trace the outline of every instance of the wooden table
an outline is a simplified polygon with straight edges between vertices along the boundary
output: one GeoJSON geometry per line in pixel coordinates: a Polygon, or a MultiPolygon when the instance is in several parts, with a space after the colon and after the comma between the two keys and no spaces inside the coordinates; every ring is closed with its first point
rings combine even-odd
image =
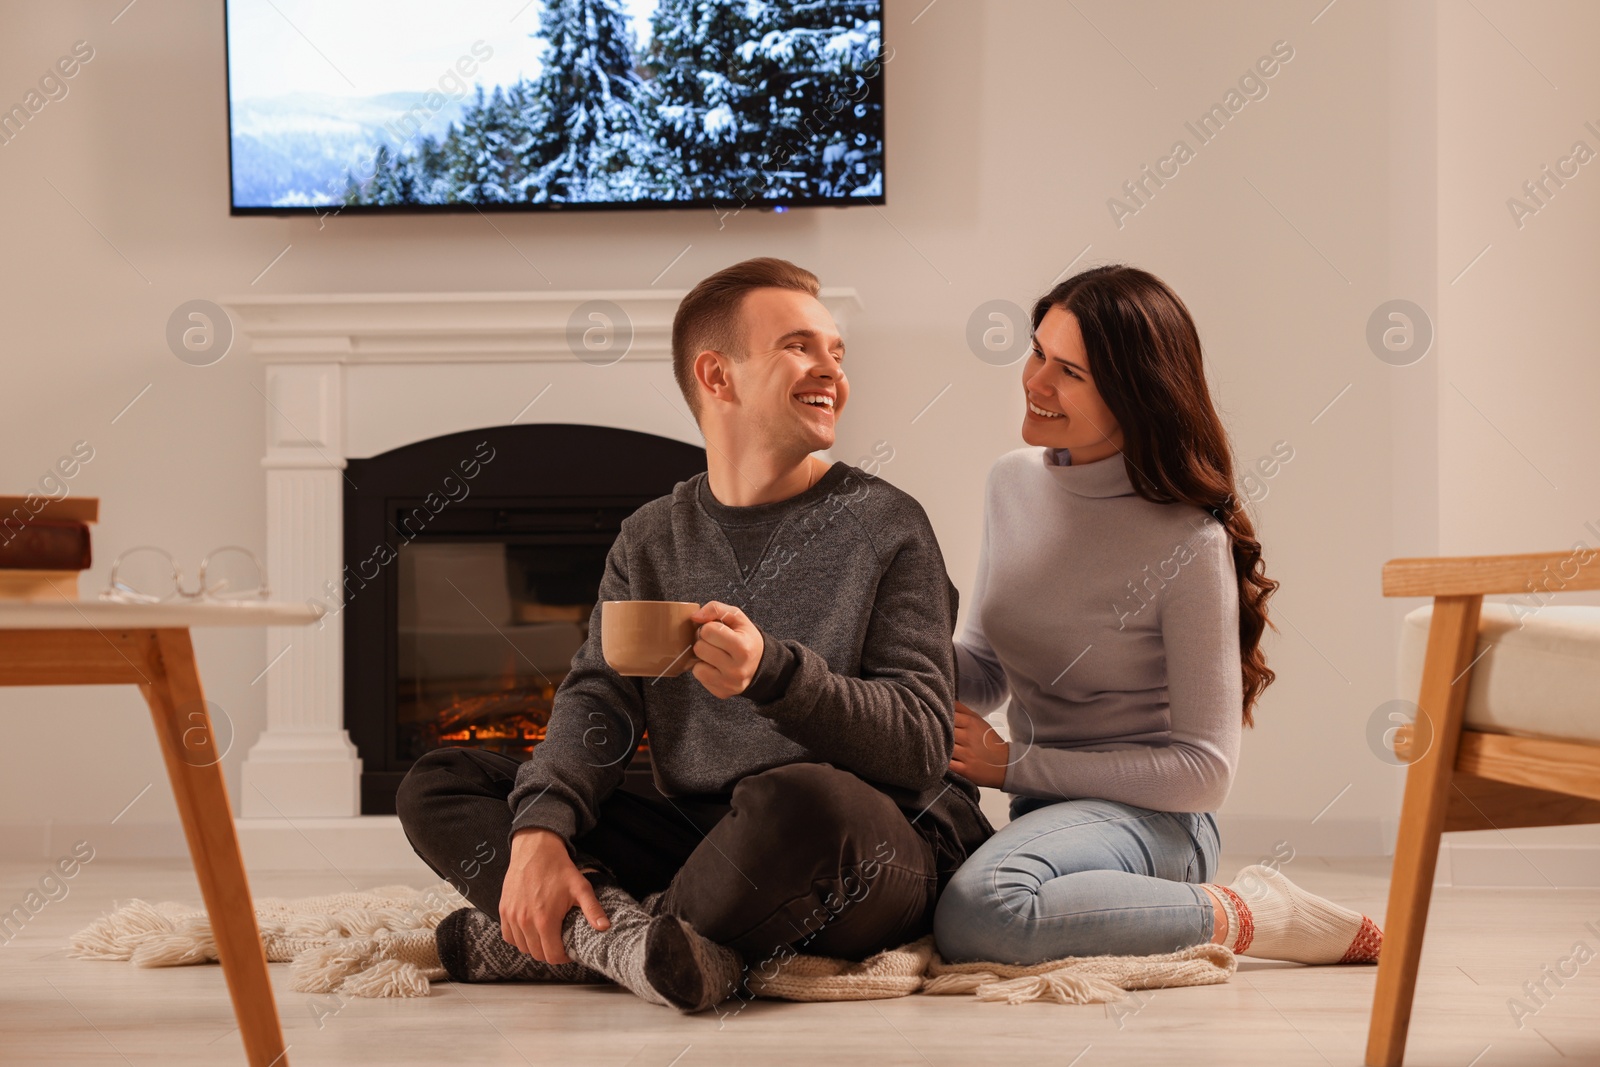
{"type": "Polygon", "coordinates": [[[220,761],[190,642],[189,628],[216,626],[297,626],[316,621],[316,611],[301,605],[271,602],[130,604],[68,600],[52,602],[0,602],[0,685],[136,684],[149,704],[250,1067],[288,1067],[286,1052],[220,761]]]}

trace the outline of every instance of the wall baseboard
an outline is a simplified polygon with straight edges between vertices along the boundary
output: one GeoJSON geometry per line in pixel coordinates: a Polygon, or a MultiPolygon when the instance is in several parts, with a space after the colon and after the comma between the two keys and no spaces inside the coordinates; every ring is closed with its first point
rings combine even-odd
{"type": "Polygon", "coordinates": [[[239,819],[234,820],[247,870],[280,871],[327,871],[341,874],[374,871],[413,871],[419,886],[439,879],[413,851],[396,815],[333,818],[239,819]]]}
{"type": "Polygon", "coordinates": [[[1435,885],[1449,885],[1457,887],[1588,888],[1600,887],[1600,845],[1584,843],[1567,844],[1557,843],[1512,844],[1503,839],[1497,842],[1445,841],[1442,845],[1435,885]]]}
{"type": "MultiPolygon", "coordinates": [[[[422,879],[433,875],[412,850],[395,816],[365,816],[348,818],[240,819],[234,820],[247,871],[395,871],[415,868],[422,879]]],[[[86,841],[94,848],[97,859],[138,860],[190,859],[180,823],[128,823],[124,824],[51,822],[42,824],[0,823],[0,860],[20,862],[38,861],[42,868],[70,853],[77,842],[86,841]]]]}
{"type": "MultiPolygon", "coordinates": [[[[265,870],[366,869],[397,869],[415,865],[422,876],[428,873],[407,846],[395,818],[370,817],[347,820],[238,820],[247,868],[265,870]],[[363,832],[351,836],[350,829],[358,825],[363,832]]],[[[1447,835],[1441,846],[1435,886],[1493,888],[1600,888],[1600,843],[1520,842],[1513,831],[1496,835],[1447,835]]],[[[1284,855],[1285,846],[1299,856],[1378,859],[1392,856],[1396,821],[1387,818],[1306,820],[1224,815],[1218,818],[1224,852],[1231,858],[1264,861],[1284,855]]],[[[37,861],[43,867],[70,853],[77,842],[88,841],[99,858],[132,860],[187,859],[188,853],[179,823],[51,823],[0,823],[0,861],[37,861]]],[[[1003,821],[1004,806],[985,805],[993,821],[1003,821]]]]}
{"type": "Polygon", "coordinates": [[[63,822],[52,821],[41,823],[0,823],[0,859],[14,861],[34,860],[50,863],[71,852],[77,842],[86,842],[94,849],[97,858],[130,859],[187,859],[189,854],[181,825],[176,822],[150,823],[63,822]]]}
{"type": "MultiPolygon", "coordinates": [[[[1519,839],[1517,830],[1500,833],[1447,834],[1442,839],[1434,886],[1497,888],[1600,888],[1600,843],[1559,843],[1519,839]]],[[[1281,853],[1285,845],[1301,856],[1392,858],[1398,825],[1396,818],[1326,819],[1310,825],[1306,821],[1255,816],[1223,816],[1218,819],[1223,849],[1229,856],[1258,856],[1265,860],[1281,853]]]]}
{"type": "Polygon", "coordinates": [[[1392,855],[1396,829],[1395,820],[1375,818],[1325,818],[1312,823],[1306,820],[1263,816],[1231,815],[1224,813],[1217,818],[1222,850],[1230,856],[1242,854],[1269,859],[1289,848],[1297,855],[1337,857],[1375,857],[1392,855]]]}

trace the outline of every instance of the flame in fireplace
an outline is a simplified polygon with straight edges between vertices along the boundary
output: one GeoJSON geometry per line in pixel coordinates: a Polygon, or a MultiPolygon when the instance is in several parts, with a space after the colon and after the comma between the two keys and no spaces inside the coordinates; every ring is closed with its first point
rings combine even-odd
{"type": "MultiPolygon", "coordinates": [[[[454,692],[422,732],[429,747],[456,746],[486,747],[501,751],[529,751],[545,738],[557,685],[543,683],[527,684],[519,682],[514,671],[510,671],[498,681],[499,688],[486,693],[467,695],[454,692]]],[[[640,750],[648,749],[648,733],[641,738],[640,750]]]]}
{"type": "Polygon", "coordinates": [[[453,693],[449,702],[440,708],[429,732],[437,744],[455,744],[499,741],[530,748],[544,739],[556,686],[546,684],[517,684],[515,676],[501,680],[500,687],[487,693],[465,696],[453,693]]]}

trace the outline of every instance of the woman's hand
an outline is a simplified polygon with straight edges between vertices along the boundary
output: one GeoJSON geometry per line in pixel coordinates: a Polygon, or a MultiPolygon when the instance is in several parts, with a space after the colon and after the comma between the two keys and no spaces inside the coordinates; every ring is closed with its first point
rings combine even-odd
{"type": "Polygon", "coordinates": [[[743,693],[752,681],[759,667],[764,649],[763,634],[741,609],[721,602],[712,601],[703,605],[690,618],[697,626],[697,637],[691,652],[696,660],[691,672],[713,696],[724,699],[743,693]]]}
{"type": "Polygon", "coordinates": [[[954,753],[949,768],[977,785],[1002,788],[1009,763],[1009,745],[988,723],[969,707],[958,701],[954,707],[954,753]]]}

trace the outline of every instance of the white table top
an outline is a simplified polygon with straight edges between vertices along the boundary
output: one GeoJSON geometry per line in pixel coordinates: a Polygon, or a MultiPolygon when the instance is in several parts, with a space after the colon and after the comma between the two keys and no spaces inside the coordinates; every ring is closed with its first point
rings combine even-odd
{"type": "Polygon", "coordinates": [[[317,610],[300,603],[268,601],[216,602],[175,601],[158,604],[128,604],[95,599],[74,601],[62,600],[30,602],[0,600],[0,630],[17,629],[193,628],[227,626],[300,626],[315,622],[319,616],[317,610]]]}

